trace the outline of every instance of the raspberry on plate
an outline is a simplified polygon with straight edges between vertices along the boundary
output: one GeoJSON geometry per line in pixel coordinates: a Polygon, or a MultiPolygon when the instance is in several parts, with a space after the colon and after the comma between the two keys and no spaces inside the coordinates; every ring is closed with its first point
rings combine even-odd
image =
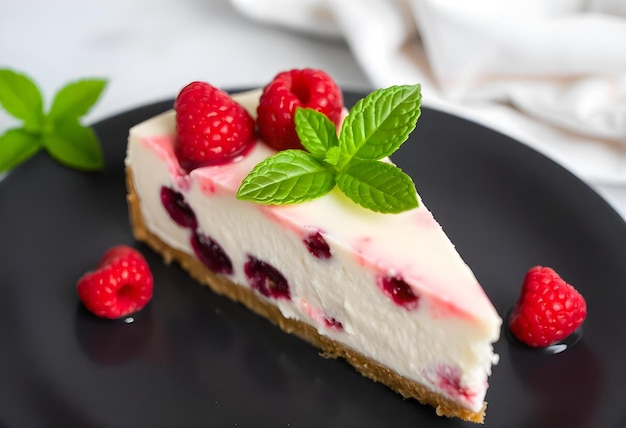
{"type": "Polygon", "coordinates": [[[120,245],[111,248],[103,255],[96,269],[86,273],[78,280],[77,289],[80,300],[89,311],[99,317],[115,319],[123,317],[140,310],[151,300],[153,292],[153,276],[146,261],[138,251],[128,246],[120,245]]]}
{"type": "Polygon", "coordinates": [[[175,101],[177,137],[177,152],[181,159],[181,164],[188,169],[205,164],[216,164],[225,162],[244,152],[253,140],[254,132],[254,121],[248,112],[239,104],[232,99],[229,94],[205,82],[195,81],[184,87],[179,93],[175,101]]]}
{"type": "Polygon", "coordinates": [[[536,266],[527,271],[522,287],[521,294],[509,318],[509,329],[517,339],[532,347],[545,347],[564,339],[581,326],[587,315],[587,305],[582,295],[571,285],[567,283],[552,269],[548,267],[536,266]]]}
{"type": "Polygon", "coordinates": [[[257,128],[262,139],[269,145],[277,150],[296,149],[303,148],[296,133],[294,121],[294,115],[297,107],[311,108],[324,114],[336,125],[340,123],[343,106],[343,96],[339,87],[327,73],[317,69],[306,68],[286,71],[279,73],[269,84],[264,87],[257,111],[257,128]]]}

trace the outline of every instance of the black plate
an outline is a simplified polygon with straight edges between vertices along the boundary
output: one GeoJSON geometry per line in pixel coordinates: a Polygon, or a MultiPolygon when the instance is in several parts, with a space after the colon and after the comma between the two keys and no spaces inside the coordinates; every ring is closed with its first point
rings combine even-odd
{"type": "MultiPolygon", "coordinates": [[[[202,426],[345,427],[457,427],[474,425],[435,416],[433,409],[404,399],[382,386],[362,378],[345,362],[320,358],[314,348],[286,334],[240,306],[192,282],[179,267],[164,265],[159,257],[132,239],[127,215],[123,165],[128,127],[172,106],[170,101],[142,107],[95,124],[104,147],[107,170],[92,175],[63,168],[42,154],[18,168],[0,184],[0,241],[3,249],[0,261],[0,428],[35,427],[198,427],[202,426]],[[76,279],[95,264],[105,250],[115,244],[132,244],[144,252],[156,277],[154,301],[131,322],[99,320],[82,309],[75,292],[76,279]]],[[[447,114],[426,109],[415,132],[394,160],[414,177],[419,191],[475,272],[501,315],[514,303],[525,271],[535,264],[551,265],[586,296],[589,310],[582,341],[562,353],[551,355],[521,347],[503,335],[495,348],[502,358],[490,379],[486,427],[626,427],[626,224],[600,197],[574,176],[529,148],[495,132],[447,114]]],[[[352,104],[360,94],[347,93],[347,104],[352,104]]]]}

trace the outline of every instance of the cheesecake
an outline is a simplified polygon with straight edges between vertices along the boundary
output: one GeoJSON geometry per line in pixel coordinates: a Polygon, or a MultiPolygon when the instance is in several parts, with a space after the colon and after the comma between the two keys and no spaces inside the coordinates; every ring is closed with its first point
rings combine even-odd
{"type": "MultiPolygon", "coordinates": [[[[483,423],[489,377],[498,357],[492,349],[500,334],[501,319],[477,279],[418,194],[416,207],[396,213],[379,213],[357,205],[335,187],[320,197],[299,203],[277,205],[251,202],[237,197],[241,184],[255,167],[278,152],[255,133],[249,145],[225,161],[190,168],[179,158],[176,112],[173,108],[130,128],[125,164],[129,211],[134,237],[161,255],[166,262],[176,262],[198,282],[256,312],[289,333],[299,336],[321,350],[322,356],[343,358],[365,377],[384,384],[403,396],[434,407],[438,415],[483,423]]],[[[262,90],[253,90],[231,96],[255,120],[262,90]]]]}

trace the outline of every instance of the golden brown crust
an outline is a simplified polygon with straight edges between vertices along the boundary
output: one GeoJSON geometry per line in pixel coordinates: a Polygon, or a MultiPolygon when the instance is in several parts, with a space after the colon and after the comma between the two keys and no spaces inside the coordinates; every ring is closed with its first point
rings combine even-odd
{"type": "Polygon", "coordinates": [[[286,332],[294,334],[318,348],[322,351],[321,355],[328,358],[343,358],[365,377],[381,383],[407,398],[413,398],[424,404],[433,406],[439,416],[454,417],[477,423],[483,423],[486,406],[485,402],[481,411],[475,413],[417,383],[402,376],[382,365],[339,343],[319,334],[315,328],[300,321],[284,317],[277,306],[259,298],[253,290],[236,284],[223,277],[212,272],[194,257],[173,248],[166,244],[146,227],[141,211],[138,196],[135,192],[131,169],[126,167],[126,181],[128,192],[127,199],[134,238],[145,243],[164,258],[165,262],[176,261],[197,281],[208,286],[214,291],[242,304],[256,313],[268,319],[286,332]]]}

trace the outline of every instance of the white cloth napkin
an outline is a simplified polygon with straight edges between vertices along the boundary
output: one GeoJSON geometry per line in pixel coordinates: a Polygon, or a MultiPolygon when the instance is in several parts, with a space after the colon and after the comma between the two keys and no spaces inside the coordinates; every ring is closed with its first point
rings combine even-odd
{"type": "Polygon", "coordinates": [[[422,84],[424,105],[448,111],[482,123],[522,141],[556,160],[580,176],[594,182],[626,184],[626,0],[472,0],[231,0],[244,15],[271,24],[315,35],[345,39],[356,59],[375,87],[418,82],[422,84]]]}

